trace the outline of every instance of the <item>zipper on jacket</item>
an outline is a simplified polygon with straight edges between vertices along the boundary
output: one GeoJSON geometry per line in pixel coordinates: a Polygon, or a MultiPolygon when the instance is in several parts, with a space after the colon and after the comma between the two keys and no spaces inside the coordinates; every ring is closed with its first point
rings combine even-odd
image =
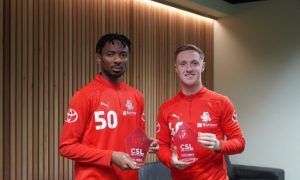
{"type": "Polygon", "coordinates": [[[118,91],[118,90],[119,89],[115,88],[115,92],[116,92],[119,103],[119,107],[122,108],[121,101],[118,91]]]}
{"type": "Polygon", "coordinates": [[[191,119],[192,114],[191,116],[192,112],[191,113],[192,106],[192,96],[188,96],[187,98],[189,102],[189,122],[191,119]]]}

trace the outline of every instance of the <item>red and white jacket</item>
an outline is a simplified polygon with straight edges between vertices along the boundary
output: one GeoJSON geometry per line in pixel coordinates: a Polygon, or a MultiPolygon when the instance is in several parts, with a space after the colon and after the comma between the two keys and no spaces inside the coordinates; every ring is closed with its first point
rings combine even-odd
{"type": "Polygon", "coordinates": [[[167,166],[170,168],[173,179],[188,179],[211,180],[221,180],[228,179],[226,165],[223,155],[227,155],[240,153],[244,150],[245,144],[245,140],[237,119],[237,115],[233,105],[227,97],[221,95],[202,87],[200,91],[194,95],[188,96],[185,95],[181,92],[161,105],[158,116],[156,137],[160,143],[160,149],[157,154],[159,159],[167,166]],[[171,165],[171,148],[173,144],[173,135],[175,134],[176,124],[184,121],[197,132],[215,133],[221,145],[221,150],[218,152],[205,148],[199,145],[197,148],[198,160],[192,165],[183,170],[178,170],[171,165]],[[225,135],[227,139],[225,141],[225,135]]]}
{"type": "Polygon", "coordinates": [[[125,145],[125,139],[135,128],[140,127],[145,128],[144,112],[144,104],[143,95],[137,90],[127,85],[123,82],[115,85],[104,79],[101,75],[97,75],[95,79],[77,92],[73,97],[70,103],[60,139],[60,144],[59,151],[62,156],[69,158],[75,161],[75,179],[79,180],[100,179],[138,179],[138,175],[137,171],[122,171],[115,165],[111,163],[111,156],[113,151],[119,151],[126,152],[125,145]]]}

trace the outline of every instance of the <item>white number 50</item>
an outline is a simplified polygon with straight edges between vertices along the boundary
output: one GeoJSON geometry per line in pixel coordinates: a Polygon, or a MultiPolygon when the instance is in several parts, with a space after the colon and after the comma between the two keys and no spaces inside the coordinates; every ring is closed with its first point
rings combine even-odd
{"type": "Polygon", "coordinates": [[[98,122],[102,124],[100,125],[96,125],[96,130],[101,130],[106,128],[107,127],[112,129],[116,127],[118,124],[118,120],[117,115],[115,111],[108,111],[106,116],[106,120],[105,117],[100,117],[104,115],[104,111],[96,111],[95,113],[94,111],[95,118],[95,122],[98,122]]]}

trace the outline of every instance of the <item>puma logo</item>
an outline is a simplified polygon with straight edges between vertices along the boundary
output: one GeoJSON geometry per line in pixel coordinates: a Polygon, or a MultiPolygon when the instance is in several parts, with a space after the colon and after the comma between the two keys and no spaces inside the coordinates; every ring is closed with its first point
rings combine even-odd
{"type": "Polygon", "coordinates": [[[101,102],[100,105],[107,107],[109,110],[109,103],[101,102]]]}
{"type": "Polygon", "coordinates": [[[179,116],[175,114],[172,114],[172,117],[176,118],[179,122],[180,118],[180,116],[179,118],[180,114],[179,116]]]}

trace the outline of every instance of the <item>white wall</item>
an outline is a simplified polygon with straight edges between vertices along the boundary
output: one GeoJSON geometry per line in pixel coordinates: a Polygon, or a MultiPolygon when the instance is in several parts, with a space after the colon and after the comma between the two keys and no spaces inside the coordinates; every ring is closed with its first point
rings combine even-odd
{"type": "Polygon", "coordinates": [[[215,24],[215,61],[214,86],[216,91],[229,96],[235,105],[238,112],[240,123],[243,129],[246,139],[246,149],[242,154],[233,156],[230,159],[235,163],[283,168],[285,172],[287,180],[295,180],[300,179],[300,0],[270,0],[255,3],[246,3],[238,6],[239,12],[233,16],[220,19],[215,24]]]}

